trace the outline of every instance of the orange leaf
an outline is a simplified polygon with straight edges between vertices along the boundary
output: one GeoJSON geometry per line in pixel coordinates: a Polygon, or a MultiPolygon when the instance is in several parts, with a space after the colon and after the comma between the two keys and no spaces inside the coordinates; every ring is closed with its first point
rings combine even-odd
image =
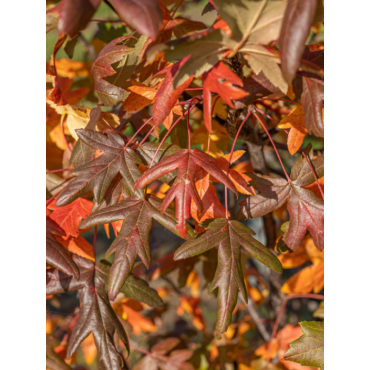
{"type": "Polygon", "coordinates": [[[199,215],[199,210],[192,200],[191,207],[191,213],[193,218],[199,223],[205,220],[210,218],[214,218],[225,217],[225,209],[220,202],[217,197],[216,191],[214,187],[210,182],[210,177],[208,173],[202,168],[198,168],[195,177],[195,185],[198,192],[200,198],[203,204],[203,213],[199,215]]]}
{"type": "Polygon", "coordinates": [[[122,306],[123,310],[123,314],[122,317],[128,321],[131,324],[133,331],[134,334],[137,335],[141,334],[141,331],[148,332],[155,332],[158,328],[148,319],[132,308],[127,305],[128,304],[123,303],[122,306]]]}
{"type": "Polygon", "coordinates": [[[306,267],[294,275],[282,286],[281,291],[287,294],[310,293],[313,289],[314,293],[320,292],[324,286],[324,263],[323,262],[306,267]]]}
{"type": "MultiPolygon", "coordinates": [[[[255,193],[252,187],[249,186],[249,182],[251,179],[246,175],[237,171],[233,168],[229,168],[228,176],[234,184],[238,191],[243,194],[254,195],[255,193]]],[[[222,157],[217,158],[217,166],[222,169],[222,171],[226,174],[228,164],[228,160],[230,156],[230,153],[222,157]]],[[[244,154],[244,151],[236,151],[233,155],[232,162],[234,162],[244,154]],[[237,155],[234,157],[235,153],[237,155]]],[[[217,182],[217,180],[211,177],[212,182],[217,182]]]]}
{"type": "Polygon", "coordinates": [[[288,135],[288,142],[287,140],[288,149],[291,155],[295,154],[299,150],[308,131],[307,131],[304,120],[304,110],[302,106],[297,106],[288,116],[282,119],[277,127],[283,129],[291,128],[288,135]]]}
{"type": "Polygon", "coordinates": [[[78,198],[73,202],[65,206],[59,207],[55,207],[56,200],[49,204],[48,208],[54,211],[52,213],[50,216],[65,232],[67,236],[71,235],[77,237],[81,231],[77,228],[83,219],[90,215],[93,206],[92,202],[82,198],[78,198]]]}
{"type": "Polygon", "coordinates": [[[95,258],[92,245],[85,239],[80,235],[79,234],[76,238],[72,236],[64,236],[54,235],[54,236],[68,251],[90,260],[95,261],[95,258]]]}

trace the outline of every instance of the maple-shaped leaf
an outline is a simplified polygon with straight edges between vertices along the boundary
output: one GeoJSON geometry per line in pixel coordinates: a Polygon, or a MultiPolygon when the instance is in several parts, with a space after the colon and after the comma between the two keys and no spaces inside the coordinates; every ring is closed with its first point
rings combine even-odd
{"type": "Polygon", "coordinates": [[[306,0],[302,1],[292,0],[288,0],[288,3],[285,12],[278,41],[281,60],[282,71],[285,78],[289,85],[290,85],[300,64],[300,60],[304,51],[305,43],[309,34],[312,22],[314,18],[317,5],[317,0],[306,0]]]}
{"type": "MultiPolygon", "coordinates": [[[[249,197],[244,201],[239,204],[243,207],[238,211],[237,218],[239,219],[260,217],[277,209],[285,203],[289,197],[287,207],[290,217],[289,230],[285,237],[285,241],[289,248],[294,251],[299,246],[307,231],[311,233],[312,237],[317,248],[321,251],[324,247],[324,202],[311,191],[303,188],[315,181],[312,171],[305,158],[302,156],[295,161],[291,171],[291,182],[286,181],[285,179],[254,174],[248,174],[252,179],[249,184],[260,192],[256,195],[249,197]]],[[[324,156],[320,156],[312,160],[313,154],[312,146],[310,144],[305,150],[307,158],[309,158],[318,178],[324,176],[324,156]]]]}
{"type": "Polygon", "coordinates": [[[46,218],[46,262],[52,266],[64,272],[65,274],[74,276],[77,279],[79,279],[80,275],[78,267],[67,250],[56,240],[53,234],[62,236],[66,234],[63,229],[59,227],[59,225],[48,216],[46,218]]]}
{"type": "Polygon", "coordinates": [[[289,350],[285,353],[284,359],[298,363],[304,366],[314,366],[324,368],[324,322],[317,322],[313,321],[311,322],[305,321],[299,323],[304,334],[299,338],[291,343],[289,350]]]}
{"type": "Polygon", "coordinates": [[[125,281],[129,275],[135,263],[138,255],[148,269],[151,262],[151,254],[149,242],[149,237],[152,225],[153,218],[163,225],[169,230],[177,234],[176,223],[170,212],[162,214],[159,210],[161,202],[151,195],[148,200],[132,197],[121,201],[116,205],[105,208],[94,213],[86,219],[80,224],[80,228],[90,227],[124,219],[121,229],[119,233],[106,254],[107,258],[115,252],[115,257],[110,272],[108,284],[109,298],[114,300],[125,281]]]}
{"type": "Polygon", "coordinates": [[[116,71],[112,66],[112,64],[123,60],[126,55],[130,53],[133,49],[125,44],[127,40],[131,36],[122,36],[112,41],[103,48],[99,54],[92,67],[91,72],[95,80],[95,88],[100,100],[104,105],[111,106],[123,100],[128,96],[128,92],[122,88],[111,83],[106,80],[107,77],[116,75],[116,71]]]}
{"type": "Polygon", "coordinates": [[[163,200],[161,208],[161,212],[165,211],[174,199],[176,200],[176,217],[178,221],[177,227],[182,238],[186,235],[187,229],[184,222],[190,217],[191,200],[193,200],[199,211],[202,211],[203,207],[201,200],[194,184],[196,171],[197,166],[204,168],[211,175],[230,189],[237,195],[237,191],[234,185],[231,181],[217,166],[214,159],[207,154],[202,152],[197,149],[192,150],[184,149],[176,153],[163,159],[140,176],[135,185],[135,189],[139,189],[144,187],[164,175],[176,169],[178,170],[176,179],[163,200]]]}
{"type": "Polygon", "coordinates": [[[232,49],[237,43],[228,37],[225,32],[219,29],[209,31],[208,30],[176,39],[154,46],[147,51],[148,59],[153,58],[157,52],[165,51],[166,56],[166,60],[186,60],[172,81],[175,89],[184,84],[187,80],[193,76],[198,77],[213,67],[217,62],[221,60],[225,51],[232,49]]]}
{"type": "Polygon", "coordinates": [[[173,337],[169,337],[153,346],[151,349],[149,354],[141,359],[133,368],[133,370],[155,370],[159,369],[178,370],[195,370],[191,363],[185,362],[192,357],[193,351],[186,349],[175,349],[181,342],[179,338],[173,337]]]}
{"type": "Polygon", "coordinates": [[[210,133],[214,132],[212,129],[211,104],[211,92],[217,93],[231,108],[236,108],[231,100],[239,100],[249,94],[236,86],[243,87],[243,81],[220,61],[209,71],[203,74],[203,93],[204,121],[207,128],[210,133]]]}
{"type": "Polygon", "coordinates": [[[246,303],[247,303],[247,293],[243,277],[240,257],[241,251],[240,245],[244,249],[252,256],[262,263],[278,272],[282,272],[282,267],[280,262],[273,253],[262,244],[252,237],[254,231],[237,221],[233,221],[223,218],[219,218],[209,222],[208,227],[206,231],[187,241],[178,249],[176,250],[174,258],[176,260],[195,256],[207,251],[215,246],[219,244],[217,269],[209,290],[211,292],[218,287],[218,304],[216,330],[216,335],[219,339],[223,333],[226,332],[231,320],[233,311],[237,301],[238,290],[240,290],[246,303]]]}
{"type": "Polygon", "coordinates": [[[181,84],[178,87],[174,88],[174,80],[182,66],[186,63],[189,58],[185,58],[180,61],[165,69],[166,75],[161,86],[155,96],[154,101],[152,112],[153,112],[153,120],[158,127],[162,123],[170,113],[172,109],[176,103],[179,97],[185,89],[185,88],[189,86],[193,79],[193,76],[190,76],[181,84]]]}
{"type": "Polygon", "coordinates": [[[266,0],[261,1],[247,0],[232,0],[234,1],[212,0],[221,17],[229,26],[232,33],[231,38],[236,41],[242,44],[245,42],[265,44],[277,39],[279,35],[282,22],[287,1],[285,0],[276,1],[266,0]]]}
{"type": "Polygon", "coordinates": [[[67,205],[62,207],[56,207],[55,201],[49,204],[47,208],[53,210],[53,211],[49,217],[57,223],[64,231],[66,236],[71,236],[78,237],[79,233],[78,227],[81,222],[83,218],[89,216],[93,207],[93,203],[91,201],[81,198],[79,198],[67,205]]]}
{"type": "Polygon", "coordinates": [[[54,348],[58,346],[60,343],[58,339],[53,336],[47,333],[46,338],[46,365],[49,370],[72,370],[70,366],[67,365],[67,364],[61,356],[54,351],[54,348]]]}
{"type": "MultiPolygon", "coordinates": [[[[141,146],[137,148],[137,152],[140,156],[145,166],[149,167],[158,148],[159,144],[157,143],[146,142],[141,146]]],[[[153,164],[156,164],[162,160],[162,159],[180,151],[182,148],[174,144],[163,143],[160,148],[154,160],[153,164]]],[[[160,177],[159,180],[165,183],[168,183],[174,179],[176,175],[177,170],[171,172],[160,177]]]]}
{"type": "Polygon", "coordinates": [[[161,11],[157,0],[111,0],[120,18],[127,24],[138,31],[141,34],[147,35],[154,40],[155,39],[162,21],[161,11]]]}
{"type": "MultiPolygon", "coordinates": [[[[69,183],[65,189],[58,198],[56,205],[61,206],[68,204],[93,190],[94,196],[100,204],[114,179],[118,173],[123,177],[125,189],[130,195],[134,194],[133,189],[134,184],[141,173],[137,166],[142,161],[132,148],[125,148],[125,142],[122,136],[118,132],[111,131],[106,134],[89,130],[77,130],[78,137],[87,145],[91,147],[102,151],[104,153],[93,160],[78,168],[71,171],[72,175],[78,176],[69,183]]],[[[134,192],[138,197],[143,197],[143,190],[138,190],[134,192]]]]}
{"type": "Polygon", "coordinates": [[[115,332],[129,351],[129,341],[126,333],[110,304],[106,290],[106,274],[96,269],[93,262],[78,256],[73,256],[74,260],[78,265],[81,272],[80,277],[80,281],[67,277],[63,273],[56,271],[51,271],[47,272],[47,277],[46,294],[55,294],[65,292],[69,292],[81,289],[80,298],[80,310],[78,319],[69,340],[67,352],[67,359],[69,359],[84,339],[91,333],[93,333],[95,344],[99,354],[98,363],[100,369],[111,370],[119,370],[123,368],[125,363],[121,355],[115,346],[113,338],[115,332]]]}

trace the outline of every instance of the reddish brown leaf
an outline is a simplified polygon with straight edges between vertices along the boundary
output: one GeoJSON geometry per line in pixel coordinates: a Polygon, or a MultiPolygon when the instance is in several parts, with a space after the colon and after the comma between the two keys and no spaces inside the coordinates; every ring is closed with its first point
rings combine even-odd
{"type": "Polygon", "coordinates": [[[247,92],[235,86],[243,87],[243,81],[220,61],[210,70],[210,71],[203,73],[203,89],[204,99],[203,103],[204,111],[204,122],[209,132],[213,132],[212,128],[211,105],[211,92],[219,94],[222,98],[230,107],[235,108],[232,100],[238,100],[248,95],[247,92]]]}
{"type": "Polygon", "coordinates": [[[311,25],[314,17],[317,4],[317,0],[288,0],[281,28],[279,39],[281,66],[284,77],[290,86],[299,66],[301,57],[305,47],[305,43],[309,34],[311,25]]]}
{"type": "Polygon", "coordinates": [[[94,63],[91,72],[95,80],[95,88],[101,101],[102,101],[104,105],[110,106],[115,104],[120,101],[122,101],[127,94],[125,90],[106,81],[105,78],[116,74],[116,72],[111,65],[123,59],[132,49],[126,46],[125,45],[125,40],[134,36],[122,36],[112,41],[102,49],[94,63]]]}
{"type": "Polygon", "coordinates": [[[172,108],[176,103],[179,97],[188,85],[189,86],[193,79],[193,75],[189,78],[182,84],[175,89],[173,87],[173,83],[176,76],[181,68],[187,61],[189,57],[184,58],[167,69],[166,70],[166,76],[164,80],[162,85],[158,91],[155,97],[152,111],[153,113],[153,120],[158,127],[163,122],[170,113],[172,108]]]}
{"type": "Polygon", "coordinates": [[[111,0],[120,18],[126,23],[140,33],[148,36],[154,40],[155,39],[162,21],[161,11],[157,0],[111,0]]]}
{"type": "Polygon", "coordinates": [[[102,0],[63,0],[63,7],[60,13],[59,27],[63,32],[71,37],[77,35],[79,31],[84,29],[100,4],[102,0]]]}
{"type": "Polygon", "coordinates": [[[176,153],[163,159],[157,164],[148,170],[139,177],[135,185],[135,189],[139,189],[144,187],[164,175],[178,168],[177,177],[171,188],[166,195],[161,208],[161,212],[165,211],[172,201],[176,198],[176,217],[178,221],[177,227],[182,237],[186,235],[187,229],[184,221],[190,217],[191,200],[193,200],[199,211],[202,211],[203,207],[201,199],[200,199],[194,183],[195,180],[196,166],[202,167],[210,174],[230,189],[237,195],[237,190],[231,181],[217,166],[215,161],[211,156],[196,149],[192,150],[184,149],[176,153]]]}

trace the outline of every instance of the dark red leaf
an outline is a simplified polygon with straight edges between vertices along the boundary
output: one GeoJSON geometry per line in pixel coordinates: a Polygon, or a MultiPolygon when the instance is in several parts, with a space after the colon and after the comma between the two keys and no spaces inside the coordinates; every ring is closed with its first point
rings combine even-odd
{"type": "Polygon", "coordinates": [[[281,63],[282,70],[284,77],[288,83],[290,85],[296,74],[297,69],[298,69],[305,45],[315,13],[317,4],[317,0],[288,0],[280,32],[279,40],[281,63]]]}

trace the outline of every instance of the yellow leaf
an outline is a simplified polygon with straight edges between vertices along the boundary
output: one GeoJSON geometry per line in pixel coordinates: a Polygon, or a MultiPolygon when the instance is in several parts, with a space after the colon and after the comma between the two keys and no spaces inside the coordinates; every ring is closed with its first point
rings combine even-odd
{"type": "Polygon", "coordinates": [[[91,63],[87,63],[79,61],[72,60],[64,58],[60,58],[62,59],[57,59],[55,60],[55,64],[58,74],[58,76],[71,78],[73,79],[77,77],[88,77],[90,73],[91,65],[91,63]]]}
{"type": "MultiPolygon", "coordinates": [[[[56,104],[48,102],[51,107],[59,114],[65,113],[67,116],[66,122],[71,135],[76,140],[78,140],[78,137],[75,131],[78,129],[85,128],[89,122],[90,118],[91,109],[76,105],[63,105],[57,106],[56,104]]],[[[107,129],[109,129],[111,125],[113,128],[117,127],[120,123],[119,117],[115,114],[106,112],[102,112],[96,126],[97,131],[101,132],[107,129]]]]}
{"type": "Polygon", "coordinates": [[[304,111],[303,107],[299,105],[290,113],[287,117],[283,118],[277,127],[282,129],[286,129],[290,128],[288,136],[288,142],[287,140],[288,149],[291,155],[295,154],[299,150],[308,131],[305,126],[304,117],[304,111]]]}

